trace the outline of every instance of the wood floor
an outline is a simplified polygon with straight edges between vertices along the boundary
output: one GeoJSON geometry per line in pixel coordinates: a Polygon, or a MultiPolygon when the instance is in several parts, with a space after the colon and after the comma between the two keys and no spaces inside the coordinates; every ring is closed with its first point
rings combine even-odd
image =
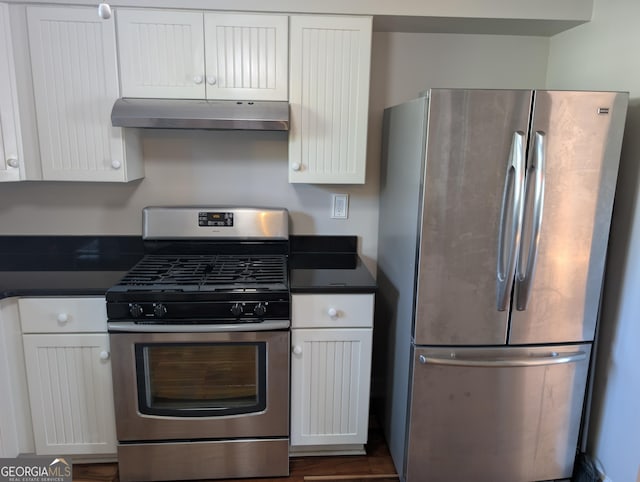
{"type": "MultiPolygon", "coordinates": [[[[369,433],[369,441],[366,447],[366,455],[360,456],[322,457],[295,457],[290,459],[290,476],[277,478],[228,479],[224,482],[310,482],[314,481],[361,482],[398,482],[398,478],[393,463],[381,432],[378,425],[372,420],[369,433]]],[[[73,482],[119,482],[117,464],[73,464],[73,482]]]]}

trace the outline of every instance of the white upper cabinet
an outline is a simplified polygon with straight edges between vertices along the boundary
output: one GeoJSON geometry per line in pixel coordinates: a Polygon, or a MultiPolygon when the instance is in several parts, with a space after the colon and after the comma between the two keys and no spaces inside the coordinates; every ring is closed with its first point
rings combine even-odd
{"type": "Polygon", "coordinates": [[[43,180],[103,181],[129,181],[143,176],[140,147],[133,133],[112,126],[110,120],[111,109],[119,94],[114,19],[100,19],[95,8],[34,6],[27,8],[28,31],[42,172],[43,180]]]}
{"type": "Polygon", "coordinates": [[[288,16],[281,15],[209,13],[164,10],[120,8],[117,12],[117,17],[122,93],[123,97],[156,98],[273,100],[287,100],[288,30],[288,16]]]}
{"type": "Polygon", "coordinates": [[[234,99],[240,96],[246,99],[259,100],[288,100],[288,17],[284,15],[258,15],[205,13],[206,69],[207,97],[211,99],[234,99]]]}
{"type": "Polygon", "coordinates": [[[25,173],[22,150],[16,91],[16,84],[13,59],[11,31],[10,27],[8,5],[0,2],[0,72],[3,72],[0,76],[0,181],[16,181],[24,179],[25,173]]]}
{"type": "Polygon", "coordinates": [[[122,8],[116,11],[122,90],[123,97],[165,98],[205,98],[205,82],[203,14],[194,12],[129,9],[122,8]]]}
{"type": "Polygon", "coordinates": [[[372,24],[371,17],[328,16],[311,15],[290,17],[290,111],[289,152],[289,182],[318,183],[363,184],[365,180],[372,24]]]}

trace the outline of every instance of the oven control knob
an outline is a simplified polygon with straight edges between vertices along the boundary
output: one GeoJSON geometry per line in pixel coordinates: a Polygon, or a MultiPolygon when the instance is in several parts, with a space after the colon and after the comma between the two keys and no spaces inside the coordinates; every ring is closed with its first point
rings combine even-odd
{"type": "Polygon", "coordinates": [[[129,311],[130,315],[134,318],[140,318],[143,314],[143,310],[142,306],[136,303],[129,305],[129,311]]]}
{"type": "Polygon", "coordinates": [[[258,303],[254,308],[254,314],[258,316],[263,316],[265,315],[267,310],[265,305],[261,303],[258,303]]]}
{"type": "Polygon", "coordinates": [[[154,316],[157,318],[163,318],[167,313],[167,309],[164,304],[158,303],[154,304],[153,313],[154,311],[154,316]]]}
{"type": "Polygon", "coordinates": [[[237,303],[235,303],[231,308],[231,312],[235,317],[239,316],[243,314],[243,307],[241,304],[237,303]]]}

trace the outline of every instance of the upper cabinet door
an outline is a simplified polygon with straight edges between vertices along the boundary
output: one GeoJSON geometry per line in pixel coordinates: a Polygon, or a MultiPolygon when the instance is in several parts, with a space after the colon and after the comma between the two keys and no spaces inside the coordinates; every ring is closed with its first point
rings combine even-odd
{"type": "Polygon", "coordinates": [[[0,181],[16,181],[24,179],[24,166],[22,155],[17,99],[13,63],[12,41],[9,20],[8,4],[0,3],[0,72],[4,72],[0,77],[0,181]]]}
{"type": "Polygon", "coordinates": [[[365,180],[372,24],[371,17],[346,17],[310,15],[306,16],[292,16],[290,20],[290,87],[289,182],[363,184],[365,180]]]}
{"type": "Polygon", "coordinates": [[[183,98],[200,99],[205,98],[205,79],[203,13],[168,10],[136,9],[122,8],[117,10],[117,16],[122,92],[122,97],[163,98],[183,98]]]}
{"type": "Polygon", "coordinates": [[[206,83],[207,99],[288,100],[288,17],[284,15],[229,14],[205,13],[206,67],[206,83]]]}
{"type": "Polygon", "coordinates": [[[114,19],[104,20],[98,17],[95,8],[83,7],[27,7],[27,13],[32,72],[43,180],[96,181],[126,181],[143,176],[141,162],[135,163],[131,157],[128,164],[126,157],[134,151],[135,142],[126,138],[121,128],[111,127],[110,114],[114,102],[119,96],[114,19]]]}

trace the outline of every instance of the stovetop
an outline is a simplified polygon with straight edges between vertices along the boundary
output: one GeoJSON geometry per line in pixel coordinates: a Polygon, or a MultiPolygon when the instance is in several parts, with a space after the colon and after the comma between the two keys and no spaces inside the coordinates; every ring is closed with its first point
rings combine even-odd
{"type": "Polygon", "coordinates": [[[147,255],[135,266],[127,274],[113,289],[121,291],[180,291],[235,291],[239,290],[264,291],[286,291],[288,286],[286,255],[214,255],[147,255]]]}
{"type": "Polygon", "coordinates": [[[288,319],[290,311],[287,260],[285,255],[207,254],[191,255],[147,255],[125,275],[121,281],[107,291],[106,296],[109,321],[124,320],[134,320],[138,323],[210,323],[255,322],[267,319],[288,319]]]}

